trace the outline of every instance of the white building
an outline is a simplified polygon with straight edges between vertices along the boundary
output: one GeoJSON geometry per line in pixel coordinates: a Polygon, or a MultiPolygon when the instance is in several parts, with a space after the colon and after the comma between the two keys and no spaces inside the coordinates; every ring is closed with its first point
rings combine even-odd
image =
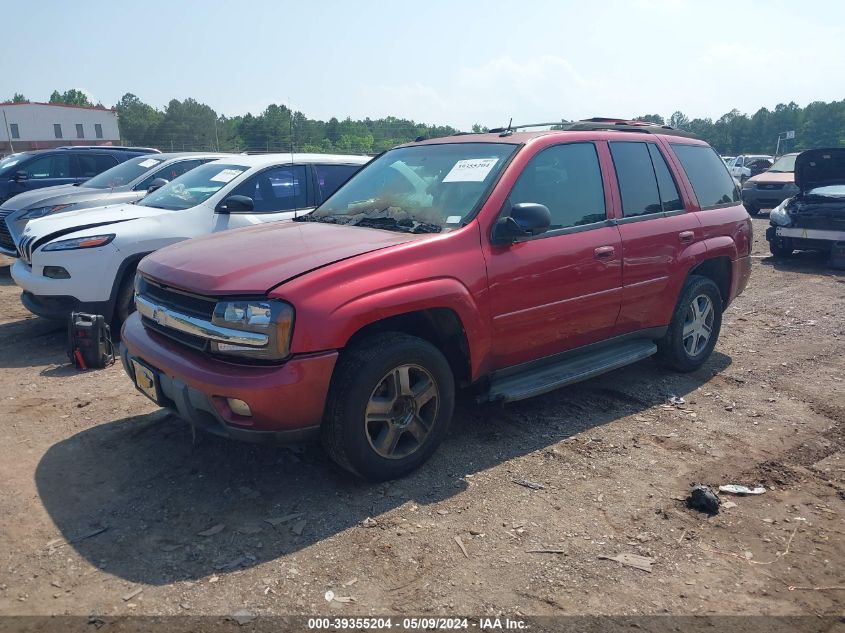
{"type": "Polygon", "coordinates": [[[73,145],[105,145],[118,144],[120,139],[116,111],[113,109],[40,103],[0,103],[0,154],[18,151],[73,145]]]}

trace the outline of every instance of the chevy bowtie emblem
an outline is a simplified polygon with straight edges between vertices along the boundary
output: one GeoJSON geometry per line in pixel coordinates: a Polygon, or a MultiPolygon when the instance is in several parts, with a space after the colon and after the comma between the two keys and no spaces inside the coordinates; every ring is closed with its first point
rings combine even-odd
{"type": "Polygon", "coordinates": [[[163,317],[164,315],[160,312],[158,308],[154,308],[151,316],[152,320],[156,322],[157,324],[162,325],[163,317]]]}

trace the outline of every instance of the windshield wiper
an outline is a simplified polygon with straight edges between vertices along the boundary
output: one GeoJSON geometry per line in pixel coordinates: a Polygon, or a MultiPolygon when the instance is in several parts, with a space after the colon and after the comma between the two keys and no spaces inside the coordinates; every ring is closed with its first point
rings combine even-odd
{"type": "Polygon", "coordinates": [[[416,221],[408,214],[401,211],[396,212],[391,210],[393,208],[386,208],[353,215],[318,215],[310,214],[298,217],[293,221],[306,222],[318,222],[383,229],[417,234],[428,233],[442,233],[442,225],[416,221]]]}

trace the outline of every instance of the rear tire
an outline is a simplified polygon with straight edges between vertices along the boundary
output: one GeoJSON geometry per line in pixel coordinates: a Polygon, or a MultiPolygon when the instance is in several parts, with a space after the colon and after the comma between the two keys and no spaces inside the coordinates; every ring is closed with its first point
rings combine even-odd
{"type": "Polygon", "coordinates": [[[333,375],[321,430],[323,446],[332,459],[345,469],[366,479],[379,481],[398,478],[414,470],[428,459],[445,437],[452,418],[455,396],[454,376],[446,358],[437,348],[423,339],[397,332],[387,332],[367,337],[342,353],[333,375]]]}
{"type": "Polygon", "coordinates": [[[722,321],[722,298],[719,289],[710,278],[692,274],[685,283],[666,334],[658,343],[658,358],[667,366],[677,371],[688,372],[697,370],[707,361],[717,343],[722,321]]]}
{"type": "Polygon", "coordinates": [[[754,217],[758,217],[760,212],[760,209],[756,207],[749,205],[745,205],[745,207],[750,216],[754,217]]]}

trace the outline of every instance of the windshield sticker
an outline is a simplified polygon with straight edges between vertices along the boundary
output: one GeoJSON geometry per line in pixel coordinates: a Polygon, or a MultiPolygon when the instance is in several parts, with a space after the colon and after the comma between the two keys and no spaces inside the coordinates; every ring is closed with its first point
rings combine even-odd
{"type": "Polygon", "coordinates": [[[214,176],[209,179],[213,182],[217,182],[228,183],[243,172],[241,170],[233,169],[225,169],[220,172],[214,176]]]}
{"type": "Polygon", "coordinates": [[[480,182],[484,180],[498,161],[498,158],[487,158],[485,159],[473,159],[459,160],[445,177],[442,182],[480,182]]]}
{"type": "Polygon", "coordinates": [[[463,217],[459,215],[456,215],[452,216],[448,216],[446,219],[446,223],[449,224],[456,224],[461,222],[462,218],[463,217]]]}
{"type": "Polygon", "coordinates": [[[147,159],[137,164],[141,167],[148,168],[157,165],[160,161],[153,159],[147,159]]]}

